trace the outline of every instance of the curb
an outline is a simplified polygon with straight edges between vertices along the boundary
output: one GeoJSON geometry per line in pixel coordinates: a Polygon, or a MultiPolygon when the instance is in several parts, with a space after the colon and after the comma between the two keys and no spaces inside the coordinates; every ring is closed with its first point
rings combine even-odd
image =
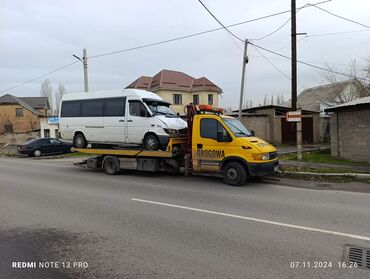
{"type": "Polygon", "coordinates": [[[360,173],[324,173],[306,172],[301,172],[287,171],[283,171],[279,170],[276,172],[280,173],[295,174],[307,175],[320,176],[332,176],[347,177],[364,178],[370,178],[370,174],[360,173]]]}

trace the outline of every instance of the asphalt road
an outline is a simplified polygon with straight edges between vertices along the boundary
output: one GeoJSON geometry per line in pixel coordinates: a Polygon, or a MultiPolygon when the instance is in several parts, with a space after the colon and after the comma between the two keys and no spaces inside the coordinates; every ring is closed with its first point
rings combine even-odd
{"type": "Polygon", "coordinates": [[[204,177],[188,177],[133,173],[109,176],[101,172],[81,169],[72,165],[70,161],[17,159],[0,158],[0,278],[370,278],[370,270],[358,268],[339,268],[337,263],[342,261],[344,247],[348,244],[370,248],[370,194],[338,191],[318,190],[290,187],[255,181],[243,187],[229,187],[218,178],[204,177]],[[38,266],[21,269],[13,267],[14,262],[35,262],[38,266]],[[38,265],[45,262],[58,264],[58,268],[42,268],[38,265]],[[300,262],[300,267],[290,267],[291,262],[300,262]],[[326,268],[317,266],[319,262],[326,262],[326,268]]]}

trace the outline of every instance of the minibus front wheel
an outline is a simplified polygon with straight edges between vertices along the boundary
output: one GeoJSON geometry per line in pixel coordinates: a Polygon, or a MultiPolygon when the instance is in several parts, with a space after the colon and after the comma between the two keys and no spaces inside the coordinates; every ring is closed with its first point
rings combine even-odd
{"type": "Polygon", "coordinates": [[[144,149],[149,150],[158,150],[160,148],[160,144],[159,140],[157,136],[153,134],[150,134],[146,135],[143,141],[143,143],[144,149]]]}

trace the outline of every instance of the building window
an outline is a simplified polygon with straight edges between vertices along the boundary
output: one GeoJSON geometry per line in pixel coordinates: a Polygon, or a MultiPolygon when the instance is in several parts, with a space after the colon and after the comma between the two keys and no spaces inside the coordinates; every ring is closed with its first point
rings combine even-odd
{"type": "Polygon", "coordinates": [[[195,105],[199,105],[199,95],[197,94],[198,95],[193,95],[193,104],[195,105]]]}
{"type": "Polygon", "coordinates": [[[44,138],[49,138],[50,136],[50,129],[44,129],[44,138]]]}
{"type": "Polygon", "coordinates": [[[173,104],[176,105],[181,105],[182,103],[182,95],[180,94],[174,94],[173,97],[173,104]]]}
{"type": "Polygon", "coordinates": [[[208,94],[208,103],[209,105],[213,105],[214,104],[213,101],[213,94],[208,94]]]}
{"type": "Polygon", "coordinates": [[[23,117],[23,108],[16,108],[16,116],[19,117],[23,117]]]}

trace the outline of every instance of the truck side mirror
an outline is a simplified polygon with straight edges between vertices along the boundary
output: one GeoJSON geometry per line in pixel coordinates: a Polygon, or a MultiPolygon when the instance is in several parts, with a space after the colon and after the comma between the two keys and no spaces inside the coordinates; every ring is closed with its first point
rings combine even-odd
{"type": "Polygon", "coordinates": [[[255,131],[253,130],[251,130],[251,134],[254,138],[255,134],[255,131]]]}

